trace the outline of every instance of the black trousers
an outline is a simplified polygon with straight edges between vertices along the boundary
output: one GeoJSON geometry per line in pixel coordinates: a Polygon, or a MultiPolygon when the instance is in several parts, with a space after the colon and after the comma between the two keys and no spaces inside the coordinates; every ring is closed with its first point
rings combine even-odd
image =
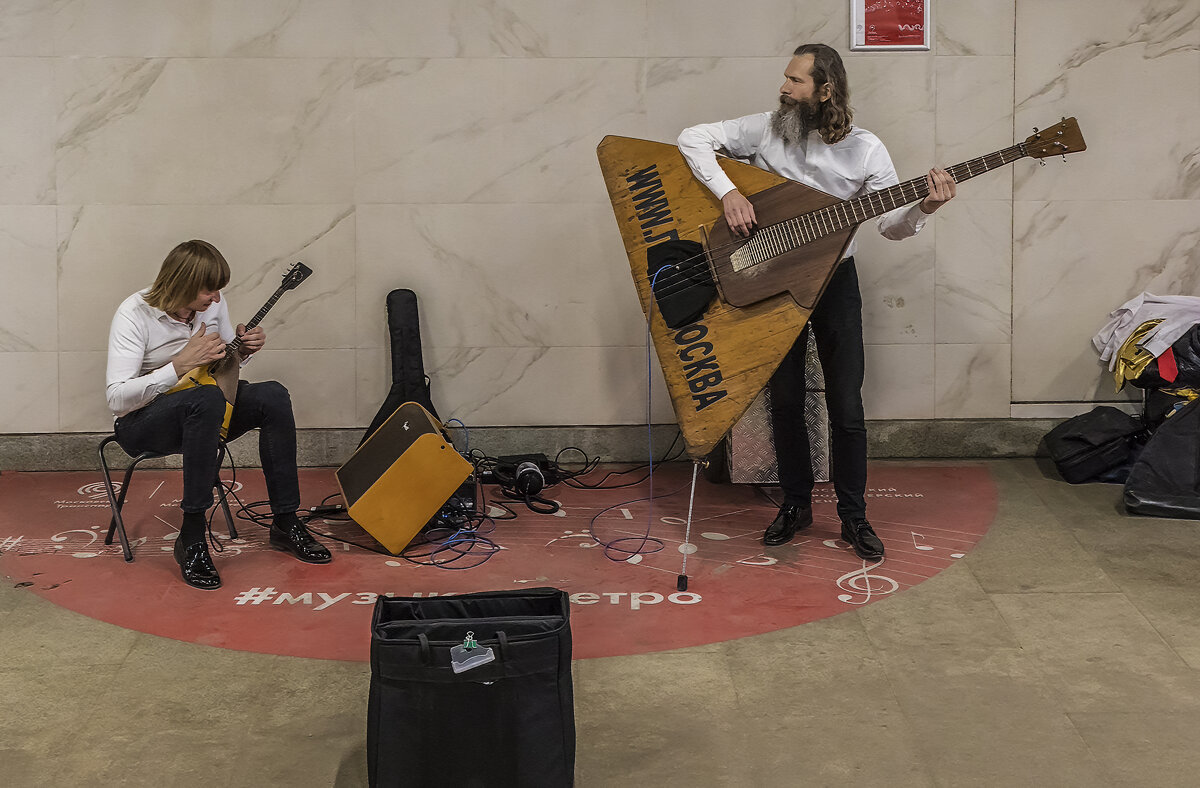
{"type": "Polygon", "coordinates": [[[837,512],[841,519],[865,517],[866,467],[867,446],[864,410],[861,395],[865,366],[862,329],[862,301],[853,258],[846,258],[837,268],[804,329],[770,381],[772,422],[780,482],[786,503],[809,507],[814,483],[808,436],[803,416],[806,387],[805,359],[809,330],[813,332],[825,383],[825,397],[831,432],[831,477],[837,498],[837,512]]]}
{"type": "MultiPolygon", "coordinates": [[[[217,464],[218,443],[225,410],[225,397],[215,385],[196,387],[157,398],[141,408],[117,419],[115,425],[117,441],[127,453],[134,456],[146,451],[162,454],[183,454],[184,489],[181,508],[184,512],[205,512],[213,503],[213,490],[218,471],[217,464]]],[[[254,428],[260,429],[259,452],[273,514],[284,514],[298,511],[300,500],[297,472],[295,423],[289,392],[278,382],[251,383],[240,381],[227,440],[232,441],[254,428]]]]}

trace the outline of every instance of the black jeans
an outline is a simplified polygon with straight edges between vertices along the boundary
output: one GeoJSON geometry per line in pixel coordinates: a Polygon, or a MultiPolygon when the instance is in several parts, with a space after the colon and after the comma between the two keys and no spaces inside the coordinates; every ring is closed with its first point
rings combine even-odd
{"type": "Polygon", "coordinates": [[[808,436],[803,416],[806,387],[805,358],[809,330],[813,331],[825,383],[825,397],[831,432],[831,477],[837,498],[837,512],[841,519],[865,517],[866,467],[867,444],[864,412],[861,393],[865,367],[862,328],[862,302],[853,258],[847,258],[837,268],[804,329],[770,381],[772,423],[780,481],[786,503],[809,507],[814,483],[808,436]]]}
{"type": "MultiPolygon", "coordinates": [[[[225,411],[225,398],[217,387],[208,384],[159,397],[143,407],[117,419],[115,425],[117,441],[127,453],[134,456],[146,451],[162,454],[183,453],[183,491],[181,507],[184,512],[205,512],[213,503],[213,490],[218,471],[217,462],[218,444],[225,411]]],[[[295,422],[288,390],[278,382],[251,383],[240,381],[227,440],[232,441],[254,428],[260,429],[259,452],[273,514],[293,513],[299,508],[300,498],[297,474],[295,422]]]]}

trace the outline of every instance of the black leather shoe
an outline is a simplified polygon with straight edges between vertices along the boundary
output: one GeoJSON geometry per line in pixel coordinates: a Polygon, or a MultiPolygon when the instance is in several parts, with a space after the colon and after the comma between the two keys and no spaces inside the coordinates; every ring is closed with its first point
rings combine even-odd
{"type": "Polygon", "coordinates": [[[185,583],[196,588],[206,590],[213,590],[221,587],[221,581],[207,548],[207,544],[203,540],[185,547],[181,540],[177,538],[173,550],[175,560],[180,565],[182,577],[185,583]]]}
{"type": "Polygon", "coordinates": [[[841,528],[841,538],[850,544],[860,558],[866,560],[877,560],[883,558],[885,552],[883,543],[875,533],[870,523],[864,518],[853,518],[849,520],[843,520],[841,528]]]}
{"type": "Polygon", "coordinates": [[[780,509],[774,520],[766,530],[763,539],[763,543],[768,546],[776,546],[784,544],[790,541],[798,531],[808,528],[813,522],[811,507],[801,507],[797,505],[785,504],[780,509]]]}
{"type": "Polygon", "coordinates": [[[317,564],[323,564],[331,561],[331,553],[310,534],[304,524],[297,520],[289,524],[282,526],[275,524],[270,527],[269,543],[275,549],[287,551],[303,562],[317,564]]]}

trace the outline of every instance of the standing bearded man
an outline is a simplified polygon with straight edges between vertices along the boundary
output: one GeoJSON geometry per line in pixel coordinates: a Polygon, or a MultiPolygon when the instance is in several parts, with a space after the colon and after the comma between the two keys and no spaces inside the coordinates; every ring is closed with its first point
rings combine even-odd
{"type": "MultiPolygon", "coordinates": [[[[732,232],[745,237],[753,232],[756,221],[754,206],[738,190],[716,161],[716,150],[751,162],[756,166],[845,200],[900,183],[886,148],[876,135],[852,124],[848,82],[842,60],[835,50],[821,43],[799,46],[785,69],[778,110],[684,129],[677,143],[695,176],[721,200],[732,232]]],[[[861,391],[865,365],[862,329],[862,306],[852,240],[801,334],[770,380],[771,411],[783,505],[763,536],[764,545],[781,545],[812,524],[811,498],[814,480],[803,410],[808,332],[812,329],[825,381],[825,396],[831,431],[831,478],[835,490],[842,537],[864,561],[882,559],[885,548],[866,517],[867,440],[861,391]]],[[[955,182],[945,170],[934,168],[926,176],[929,193],[922,201],[878,216],[877,227],[884,237],[896,241],[915,235],[935,211],[955,196],[955,182]]]]}

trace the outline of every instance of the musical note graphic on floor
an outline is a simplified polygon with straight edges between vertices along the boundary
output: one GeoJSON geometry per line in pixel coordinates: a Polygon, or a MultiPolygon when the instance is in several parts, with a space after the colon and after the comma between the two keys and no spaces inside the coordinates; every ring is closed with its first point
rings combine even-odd
{"type": "Polygon", "coordinates": [[[899,584],[891,578],[880,574],[874,574],[869,571],[881,567],[886,559],[882,559],[870,565],[864,560],[862,568],[845,574],[837,579],[836,584],[842,590],[852,592],[838,595],[838,600],[844,603],[856,605],[863,605],[869,602],[873,596],[890,594],[898,590],[899,584]],[[864,595],[860,601],[855,601],[855,595],[864,595]],[[878,584],[872,583],[879,580],[878,584]]]}
{"type": "Polygon", "coordinates": [[[915,549],[922,551],[930,551],[934,550],[934,547],[926,544],[918,544],[917,541],[918,537],[924,543],[925,537],[921,534],[910,531],[915,549]]]}

